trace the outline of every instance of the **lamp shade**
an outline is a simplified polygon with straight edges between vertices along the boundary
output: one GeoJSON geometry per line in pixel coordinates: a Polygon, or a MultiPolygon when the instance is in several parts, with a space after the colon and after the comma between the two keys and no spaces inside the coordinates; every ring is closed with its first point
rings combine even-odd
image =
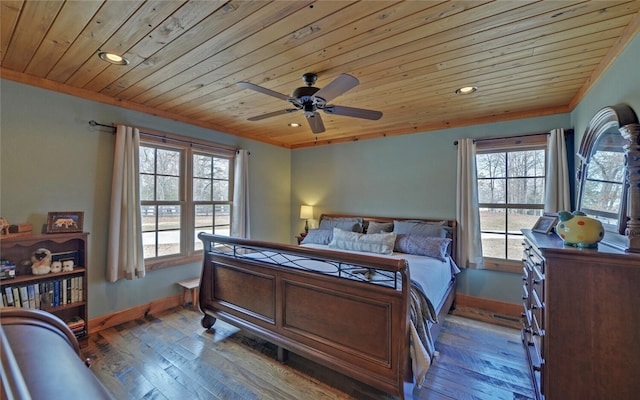
{"type": "Polygon", "coordinates": [[[313,207],[308,205],[301,205],[300,212],[300,219],[305,219],[305,220],[309,219],[313,219],[313,207]]]}

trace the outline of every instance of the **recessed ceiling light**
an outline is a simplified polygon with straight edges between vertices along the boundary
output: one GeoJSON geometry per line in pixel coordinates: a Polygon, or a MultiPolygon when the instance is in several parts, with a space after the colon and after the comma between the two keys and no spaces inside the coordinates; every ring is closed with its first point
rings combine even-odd
{"type": "Polygon", "coordinates": [[[130,62],[127,59],[119,55],[114,53],[104,52],[100,52],[98,55],[101,59],[112,64],[121,65],[126,65],[130,62]]]}
{"type": "Polygon", "coordinates": [[[460,88],[455,91],[456,94],[470,94],[476,91],[477,91],[478,88],[475,86],[466,86],[460,88]]]}
{"type": "Polygon", "coordinates": [[[302,125],[298,123],[289,123],[288,126],[293,127],[299,127],[302,125]]]}

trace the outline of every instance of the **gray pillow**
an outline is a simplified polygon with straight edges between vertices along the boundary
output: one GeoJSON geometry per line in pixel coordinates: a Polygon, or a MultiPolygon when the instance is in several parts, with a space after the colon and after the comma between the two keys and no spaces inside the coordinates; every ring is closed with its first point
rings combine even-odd
{"type": "Polygon", "coordinates": [[[329,245],[330,248],[335,248],[347,250],[384,254],[392,254],[393,252],[396,239],[396,235],[393,233],[363,234],[355,232],[350,232],[334,228],[333,233],[333,237],[329,245]]]}
{"type": "Polygon", "coordinates": [[[333,230],[311,229],[304,238],[300,244],[317,244],[328,245],[333,237],[333,230]]]}
{"type": "Polygon", "coordinates": [[[356,232],[362,232],[363,220],[362,218],[354,217],[323,217],[320,222],[319,229],[325,229],[332,230],[333,228],[337,228],[342,230],[356,232]]]}
{"type": "Polygon", "coordinates": [[[388,232],[392,232],[393,230],[393,223],[381,223],[373,221],[369,221],[366,233],[369,234],[383,233],[388,232]]]}
{"type": "Polygon", "coordinates": [[[443,238],[447,236],[447,232],[444,226],[439,223],[434,223],[419,221],[394,221],[394,227],[393,232],[397,234],[416,234],[424,236],[437,237],[443,238]]]}
{"type": "Polygon", "coordinates": [[[445,262],[449,255],[448,248],[453,239],[447,238],[433,237],[411,234],[398,234],[396,240],[394,250],[397,252],[433,257],[445,262]]]}

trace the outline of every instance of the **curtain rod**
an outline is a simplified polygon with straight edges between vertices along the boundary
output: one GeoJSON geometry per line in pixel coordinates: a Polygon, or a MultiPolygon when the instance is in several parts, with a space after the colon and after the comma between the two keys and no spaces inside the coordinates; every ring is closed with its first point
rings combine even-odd
{"type": "MultiPolygon", "coordinates": [[[[547,132],[542,132],[544,133],[534,133],[524,134],[509,136],[503,136],[501,137],[499,136],[483,138],[474,139],[473,141],[474,143],[479,142],[495,140],[500,140],[516,138],[535,136],[545,135],[549,135],[551,133],[547,132]]],[[[457,140],[453,142],[454,146],[458,144],[458,140],[457,140]]]]}
{"type": "MultiPolygon", "coordinates": [[[[218,145],[204,143],[196,141],[192,141],[187,139],[182,139],[174,137],[170,137],[166,135],[158,133],[147,132],[142,130],[138,128],[140,130],[140,134],[160,139],[164,141],[172,141],[182,143],[186,143],[192,146],[194,145],[229,151],[237,152],[238,149],[230,146],[218,145]]],[[[88,125],[110,128],[116,131],[116,126],[99,123],[94,120],[90,120],[88,125]]]]}

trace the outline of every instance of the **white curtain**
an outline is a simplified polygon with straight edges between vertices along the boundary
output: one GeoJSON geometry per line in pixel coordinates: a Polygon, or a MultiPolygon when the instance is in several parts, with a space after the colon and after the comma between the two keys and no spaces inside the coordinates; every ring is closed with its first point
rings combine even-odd
{"type": "Polygon", "coordinates": [[[140,201],[139,194],[139,146],[140,134],[138,129],[122,125],[117,125],[114,157],[113,172],[107,259],[107,279],[110,283],[120,279],[144,278],[145,274],[145,269],[143,252],[140,201]]]}
{"type": "Polygon", "coordinates": [[[550,132],[548,140],[547,151],[546,182],[544,208],[544,212],[572,211],[570,196],[570,187],[564,129],[555,129],[550,132]]]}
{"type": "Polygon", "coordinates": [[[234,172],[234,191],[231,230],[231,236],[245,238],[250,238],[250,234],[249,180],[248,162],[249,154],[247,150],[241,149],[236,152],[234,172]]]}
{"type": "Polygon", "coordinates": [[[484,268],[484,264],[483,260],[478,201],[478,197],[475,144],[472,139],[462,139],[458,141],[457,150],[458,150],[457,163],[457,188],[456,217],[458,226],[457,247],[456,259],[460,267],[484,268]]]}

